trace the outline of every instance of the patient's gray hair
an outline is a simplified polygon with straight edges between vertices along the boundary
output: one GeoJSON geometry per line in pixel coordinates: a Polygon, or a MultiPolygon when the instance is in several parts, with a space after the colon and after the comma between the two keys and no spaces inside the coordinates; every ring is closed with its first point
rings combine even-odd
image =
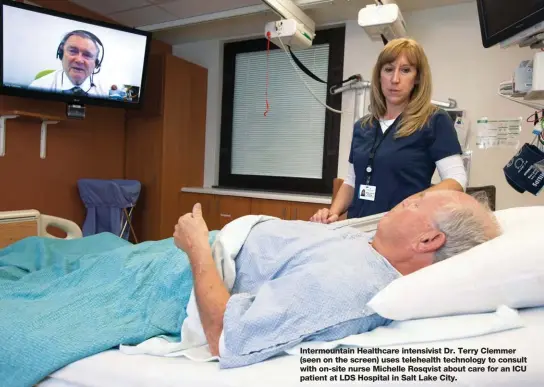
{"type": "MultiPolygon", "coordinates": [[[[466,251],[495,237],[495,233],[489,231],[489,226],[478,214],[475,207],[471,206],[463,206],[457,203],[452,203],[444,207],[434,218],[436,227],[444,233],[446,237],[446,241],[442,247],[435,252],[435,258],[434,263],[439,262],[466,251]]],[[[490,209],[486,198],[479,196],[474,197],[490,214],[495,229],[500,230],[500,227],[490,209]]]]}

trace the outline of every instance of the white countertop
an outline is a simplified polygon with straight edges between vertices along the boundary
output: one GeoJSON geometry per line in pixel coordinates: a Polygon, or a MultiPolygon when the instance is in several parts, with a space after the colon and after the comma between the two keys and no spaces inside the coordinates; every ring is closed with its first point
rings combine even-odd
{"type": "Polygon", "coordinates": [[[332,201],[332,196],[288,193],[284,193],[267,191],[259,191],[236,189],[213,188],[193,187],[184,187],[180,191],[190,193],[211,194],[218,195],[233,196],[253,198],[275,200],[301,202],[312,203],[330,205],[332,201]]]}

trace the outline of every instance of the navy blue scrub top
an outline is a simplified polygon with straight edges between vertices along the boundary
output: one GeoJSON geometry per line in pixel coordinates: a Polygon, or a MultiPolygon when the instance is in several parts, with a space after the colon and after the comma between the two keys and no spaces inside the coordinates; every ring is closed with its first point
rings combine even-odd
{"type": "Polygon", "coordinates": [[[384,134],[377,120],[373,120],[363,127],[360,120],[354,126],[349,162],[353,164],[356,178],[353,200],[348,209],[348,218],[355,218],[368,216],[388,211],[406,198],[431,187],[431,180],[436,168],[436,162],[446,157],[462,153],[462,151],[453,122],[445,111],[440,109],[431,116],[423,128],[406,137],[394,138],[401,118],[400,115],[384,134]],[[359,199],[360,186],[367,184],[367,170],[371,149],[380,143],[375,153],[373,168],[369,185],[376,187],[375,197],[374,201],[359,199]]]}

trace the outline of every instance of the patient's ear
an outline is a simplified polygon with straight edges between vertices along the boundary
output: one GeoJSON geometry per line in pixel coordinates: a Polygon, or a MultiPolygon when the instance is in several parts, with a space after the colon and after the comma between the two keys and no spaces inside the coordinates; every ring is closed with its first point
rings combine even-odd
{"type": "Polygon", "coordinates": [[[436,251],[442,247],[446,241],[446,238],[444,233],[438,230],[430,230],[421,235],[418,242],[416,243],[415,250],[419,253],[431,253],[436,251]]]}

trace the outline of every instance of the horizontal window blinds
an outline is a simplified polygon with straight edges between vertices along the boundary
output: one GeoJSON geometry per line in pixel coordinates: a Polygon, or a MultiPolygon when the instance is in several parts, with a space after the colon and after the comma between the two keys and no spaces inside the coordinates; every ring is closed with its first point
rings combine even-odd
{"type": "MultiPolygon", "coordinates": [[[[317,101],[306,88],[285,52],[278,50],[274,50],[269,53],[268,97],[270,109],[265,118],[264,114],[266,107],[267,52],[240,53],[236,57],[235,85],[233,117],[231,174],[322,179],[322,171],[326,108],[317,101]]],[[[314,46],[294,53],[306,67],[321,79],[326,81],[328,76],[329,44],[314,46]]],[[[327,94],[327,85],[311,79],[299,69],[306,82],[319,99],[325,103],[327,94]]]]}

